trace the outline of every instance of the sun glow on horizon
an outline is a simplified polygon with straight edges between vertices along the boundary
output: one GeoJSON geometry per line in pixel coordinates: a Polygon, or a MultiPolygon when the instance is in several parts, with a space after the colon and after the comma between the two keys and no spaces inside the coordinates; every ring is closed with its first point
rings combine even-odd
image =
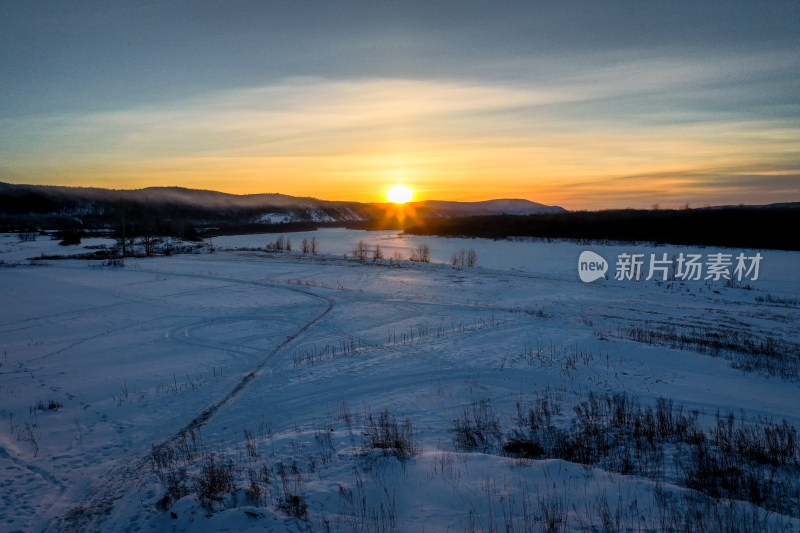
{"type": "Polygon", "coordinates": [[[405,203],[411,201],[413,196],[413,192],[408,188],[403,185],[396,185],[387,191],[387,198],[389,202],[400,204],[405,203]]]}
{"type": "MultiPolygon", "coordinates": [[[[0,182],[131,189],[168,185],[238,194],[278,193],[346,202],[389,203],[390,211],[411,211],[409,203],[424,200],[475,201],[515,197],[572,209],[591,209],[712,204],[777,203],[800,195],[799,125],[791,119],[732,115],[686,124],[683,107],[663,111],[665,119],[655,124],[641,120],[638,110],[651,105],[650,100],[636,100],[639,89],[650,95],[648,84],[633,88],[619,81],[619,72],[632,72],[637,80],[659,79],[664,65],[636,62],[621,67],[615,60],[609,68],[588,69],[586,84],[575,87],[571,77],[551,87],[534,79],[519,85],[488,81],[462,82],[375,77],[336,81],[303,77],[252,88],[200,93],[194,98],[169,100],[142,107],[121,103],[117,109],[7,117],[0,129],[0,182]],[[630,99],[631,112],[609,115],[605,101],[630,99]],[[574,120],[575,105],[585,109],[587,120],[574,120]],[[509,115],[510,109],[524,109],[532,115],[509,115]],[[266,122],[275,135],[264,132],[266,122]],[[598,92],[605,98],[595,104],[598,92]]],[[[716,65],[680,60],[675,62],[681,83],[695,84],[695,72],[718,72],[716,65]]],[[[728,60],[733,70],[739,57],[728,60]]]]}

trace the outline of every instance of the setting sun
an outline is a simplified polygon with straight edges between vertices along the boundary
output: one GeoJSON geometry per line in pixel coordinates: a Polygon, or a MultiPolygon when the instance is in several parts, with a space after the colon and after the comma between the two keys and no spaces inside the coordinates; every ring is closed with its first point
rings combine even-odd
{"type": "Polygon", "coordinates": [[[389,202],[396,203],[405,203],[411,201],[412,197],[412,191],[408,188],[402,185],[396,185],[387,191],[387,197],[389,202]]]}

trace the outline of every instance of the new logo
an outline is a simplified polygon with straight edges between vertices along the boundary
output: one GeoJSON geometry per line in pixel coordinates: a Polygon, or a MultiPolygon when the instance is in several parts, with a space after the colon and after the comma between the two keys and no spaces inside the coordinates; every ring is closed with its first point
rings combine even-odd
{"type": "Polygon", "coordinates": [[[578,266],[578,271],[580,279],[584,282],[589,283],[601,278],[605,278],[605,274],[608,269],[608,263],[603,257],[596,253],[591,251],[584,251],[579,255],[578,266]]]}

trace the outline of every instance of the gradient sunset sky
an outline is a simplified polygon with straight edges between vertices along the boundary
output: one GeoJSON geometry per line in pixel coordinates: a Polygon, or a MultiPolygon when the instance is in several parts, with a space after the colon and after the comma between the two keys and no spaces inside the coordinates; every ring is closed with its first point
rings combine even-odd
{"type": "Polygon", "coordinates": [[[3,0],[0,4],[0,182],[126,188],[173,185],[238,193],[275,192],[333,200],[385,201],[385,190],[401,182],[416,191],[415,199],[474,200],[517,197],[576,209],[782,202],[800,200],[800,2],[738,1],[379,1],[69,1],[3,0]]]}

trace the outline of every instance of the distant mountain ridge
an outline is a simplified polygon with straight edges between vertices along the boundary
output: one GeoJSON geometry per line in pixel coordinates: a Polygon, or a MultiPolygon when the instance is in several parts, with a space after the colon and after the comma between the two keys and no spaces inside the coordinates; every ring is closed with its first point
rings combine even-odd
{"type": "MultiPolygon", "coordinates": [[[[6,228],[33,227],[57,227],[70,226],[112,228],[125,218],[138,220],[139,225],[155,219],[160,225],[167,221],[181,219],[197,227],[223,231],[265,231],[273,229],[306,229],[320,225],[344,225],[374,228],[370,221],[385,225],[398,224],[386,218],[388,204],[322,200],[311,197],[296,197],[275,193],[239,195],[214,191],[176,187],[152,187],[133,190],[37,185],[19,185],[0,182],[0,224],[6,228]]],[[[410,213],[417,218],[445,218],[502,214],[521,215],[564,212],[563,208],[520,199],[499,199],[478,202],[426,201],[409,203],[410,213]]]]}
{"type": "Polygon", "coordinates": [[[564,208],[557,206],[550,206],[523,199],[497,199],[492,200],[473,202],[462,202],[429,200],[412,204],[449,216],[480,216],[502,214],[522,215],[566,212],[564,208]]]}
{"type": "MultiPolygon", "coordinates": [[[[213,209],[242,208],[246,209],[267,207],[290,208],[309,208],[314,209],[330,207],[382,205],[377,203],[363,203],[351,201],[330,201],[309,197],[298,197],[277,193],[264,193],[240,195],[209,190],[178,187],[151,187],[139,189],[112,189],[89,187],[76,187],[41,185],[18,185],[0,182],[0,195],[29,194],[40,194],[54,200],[85,201],[107,201],[112,202],[127,201],[164,204],[181,204],[192,207],[213,209]]],[[[409,205],[439,213],[446,213],[452,216],[465,216],[495,214],[524,214],[562,212],[566,210],[557,206],[550,206],[523,199],[495,199],[483,201],[466,202],[431,200],[410,203],[409,205]]]]}
{"type": "Polygon", "coordinates": [[[61,199],[75,201],[108,201],[112,202],[127,201],[167,204],[183,204],[189,206],[215,209],[234,208],[275,207],[305,207],[316,208],[355,204],[355,202],[331,202],[309,197],[297,197],[276,193],[239,195],[209,190],[178,187],[151,187],[140,189],[112,189],[88,187],[75,187],[40,185],[17,185],[0,182],[0,194],[40,194],[52,199],[61,199]]]}

